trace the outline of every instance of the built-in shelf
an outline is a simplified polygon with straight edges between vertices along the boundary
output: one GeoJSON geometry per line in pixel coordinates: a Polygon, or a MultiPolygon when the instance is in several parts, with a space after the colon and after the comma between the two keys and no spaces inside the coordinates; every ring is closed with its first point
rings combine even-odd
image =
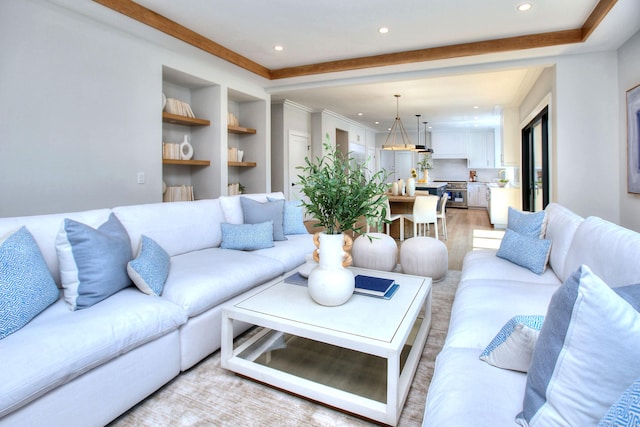
{"type": "Polygon", "coordinates": [[[238,126],[236,126],[228,125],[228,131],[229,133],[240,134],[256,134],[256,129],[238,126]]]}
{"type": "Polygon", "coordinates": [[[210,161],[208,160],[187,160],[167,159],[163,159],[162,162],[164,164],[178,165],[195,166],[210,166],[210,161]]]}
{"type": "Polygon", "coordinates": [[[168,123],[189,126],[210,126],[210,121],[205,119],[195,118],[188,117],[169,113],[163,111],[162,116],[163,122],[168,123]]]}
{"type": "Polygon", "coordinates": [[[247,167],[256,167],[258,163],[254,162],[228,162],[228,166],[247,167]]]}

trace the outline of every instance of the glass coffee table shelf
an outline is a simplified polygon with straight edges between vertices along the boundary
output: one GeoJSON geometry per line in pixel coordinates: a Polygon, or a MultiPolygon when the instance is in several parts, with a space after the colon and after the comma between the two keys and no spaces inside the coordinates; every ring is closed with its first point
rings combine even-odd
{"type": "Polygon", "coordinates": [[[287,283],[281,278],[263,286],[250,293],[234,305],[225,307],[223,311],[221,364],[225,368],[267,384],[358,415],[391,425],[397,423],[429,331],[431,322],[431,279],[427,278],[353,268],[354,274],[375,275],[394,279],[401,287],[391,300],[355,295],[344,305],[337,307],[324,307],[313,302],[306,287],[287,283]],[[248,338],[237,343],[233,337],[233,322],[243,322],[259,326],[248,338]]]}

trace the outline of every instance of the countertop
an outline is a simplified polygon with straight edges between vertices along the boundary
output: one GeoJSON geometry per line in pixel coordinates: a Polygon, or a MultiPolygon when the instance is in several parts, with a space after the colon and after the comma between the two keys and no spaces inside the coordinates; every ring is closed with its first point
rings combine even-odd
{"type": "Polygon", "coordinates": [[[446,182],[432,182],[426,183],[416,182],[416,189],[421,188],[428,188],[435,189],[443,187],[446,187],[448,183],[446,182]]]}
{"type": "Polygon", "coordinates": [[[415,196],[426,196],[430,195],[428,191],[418,191],[417,189],[414,196],[403,195],[399,195],[395,196],[390,193],[389,192],[384,194],[388,197],[389,202],[412,203],[415,201],[415,196]]]}

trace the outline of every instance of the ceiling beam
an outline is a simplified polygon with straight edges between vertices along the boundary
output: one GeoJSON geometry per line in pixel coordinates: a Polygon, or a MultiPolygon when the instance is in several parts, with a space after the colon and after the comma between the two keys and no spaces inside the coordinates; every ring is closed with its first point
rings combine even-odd
{"type": "Polygon", "coordinates": [[[600,0],[581,28],[566,30],[451,45],[407,51],[333,61],[271,70],[153,11],[130,0],[92,0],[100,4],[211,54],[258,75],[272,80],[368,68],[464,57],[577,43],[584,42],[601,22],[617,2],[617,0],[600,0]]]}
{"type": "Polygon", "coordinates": [[[506,38],[423,49],[342,60],[271,70],[271,79],[278,79],[325,73],[353,70],[367,68],[454,58],[544,47],[582,42],[582,29],[569,30],[506,38]]]}
{"type": "Polygon", "coordinates": [[[263,66],[191,30],[184,26],[130,0],[93,0],[96,2],[140,22],[187,43],[204,51],[220,58],[249,71],[266,78],[270,78],[270,70],[263,66]]]}

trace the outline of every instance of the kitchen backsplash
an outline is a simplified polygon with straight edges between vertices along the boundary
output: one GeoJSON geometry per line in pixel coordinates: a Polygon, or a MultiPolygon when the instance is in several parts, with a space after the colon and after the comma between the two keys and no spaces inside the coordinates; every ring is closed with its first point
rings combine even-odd
{"type": "MultiPolygon", "coordinates": [[[[429,177],[430,181],[439,180],[469,181],[469,172],[471,169],[467,168],[467,159],[433,159],[433,167],[429,172],[429,177]]],[[[489,168],[487,169],[476,169],[476,182],[493,182],[499,178],[500,170],[507,169],[511,182],[518,173],[511,170],[515,168],[489,168]]]]}

